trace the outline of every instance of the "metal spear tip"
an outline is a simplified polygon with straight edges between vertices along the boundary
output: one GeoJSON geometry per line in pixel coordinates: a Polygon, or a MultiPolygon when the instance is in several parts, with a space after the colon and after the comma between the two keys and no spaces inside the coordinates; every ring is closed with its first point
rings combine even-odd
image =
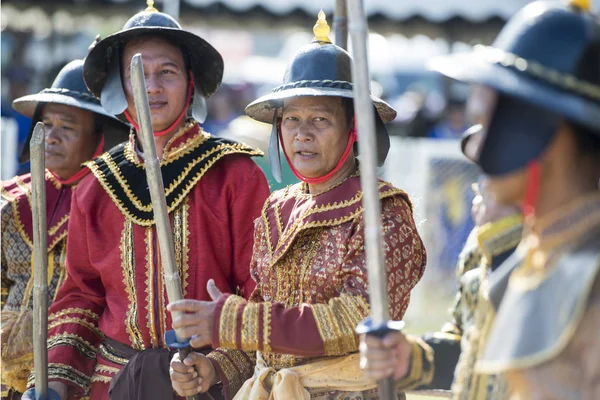
{"type": "Polygon", "coordinates": [[[30,148],[36,147],[44,144],[45,140],[45,125],[41,122],[37,122],[34,128],[30,142],[30,148]]]}
{"type": "Polygon", "coordinates": [[[141,53],[137,53],[132,57],[131,61],[130,66],[131,64],[131,68],[137,68],[138,66],[138,65],[142,64],[142,55],[141,53]]]}

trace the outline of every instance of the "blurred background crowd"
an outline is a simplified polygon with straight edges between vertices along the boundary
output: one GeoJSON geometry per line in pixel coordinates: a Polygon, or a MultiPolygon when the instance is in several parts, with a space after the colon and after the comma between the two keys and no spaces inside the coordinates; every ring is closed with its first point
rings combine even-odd
{"type": "MultiPolygon", "coordinates": [[[[466,128],[464,109],[468,88],[448,81],[425,68],[427,60],[437,55],[466,50],[476,43],[490,44],[506,20],[529,0],[364,0],[369,20],[369,62],[372,79],[372,91],[398,109],[398,116],[388,128],[392,136],[392,146],[388,160],[381,172],[382,176],[410,194],[415,204],[416,219],[428,250],[428,271],[413,298],[407,319],[412,331],[435,329],[447,315],[450,294],[455,287],[454,268],[460,251],[473,225],[470,212],[473,195],[469,189],[477,176],[477,169],[464,159],[457,143],[466,128]],[[427,309],[428,319],[418,318],[427,309]]],[[[243,117],[245,105],[280,84],[287,62],[298,48],[312,40],[312,27],[321,8],[326,12],[329,23],[333,27],[335,0],[156,0],[155,6],[165,12],[178,15],[182,26],[205,38],[222,53],[225,61],[224,81],[219,91],[209,99],[209,116],[203,128],[212,134],[233,138],[266,150],[270,127],[243,117]]],[[[69,61],[86,56],[88,47],[98,33],[103,37],[119,30],[129,17],[146,6],[143,0],[3,0],[1,7],[1,48],[2,180],[28,171],[28,165],[18,165],[16,160],[29,129],[30,121],[13,110],[10,103],[16,98],[49,87],[58,71],[69,61]]],[[[294,183],[294,176],[287,171],[283,184],[294,183]]],[[[268,162],[261,159],[260,164],[269,178],[268,162]]],[[[282,187],[271,179],[272,189],[282,187]]]]}

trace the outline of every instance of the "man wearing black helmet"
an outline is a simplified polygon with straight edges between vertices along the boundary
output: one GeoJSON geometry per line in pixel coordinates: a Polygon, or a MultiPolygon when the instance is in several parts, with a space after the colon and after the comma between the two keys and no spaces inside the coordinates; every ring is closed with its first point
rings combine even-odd
{"type": "MultiPolygon", "coordinates": [[[[222,381],[226,397],[249,400],[270,398],[291,399],[376,399],[378,395],[374,382],[363,379],[358,360],[358,343],[355,327],[369,312],[367,274],[360,171],[355,152],[356,134],[352,99],[351,58],[347,52],[330,42],[324,14],[319,14],[313,42],[298,50],[286,71],[283,84],[246,107],[246,114],[259,121],[272,123],[270,158],[275,177],[280,179],[279,144],[292,171],[302,182],[273,193],[266,203],[255,230],[255,249],[250,269],[258,285],[248,302],[240,296],[219,293],[213,285],[210,289],[213,302],[186,300],[169,304],[169,311],[179,310],[187,313],[172,323],[192,337],[192,346],[211,344],[218,349],[206,358],[194,352],[181,362],[176,354],[172,364],[171,381],[179,395],[190,395],[206,390],[218,381],[222,381]],[[200,376],[188,371],[195,364],[200,376]]],[[[402,318],[409,304],[411,291],[424,273],[426,253],[413,219],[412,205],[406,193],[386,182],[379,181],[389,293],[389,314],[398,319],[402,318]]],[[[377,140],[380,164],[384,161],[389,149],[389,139],[384,123],[392,120],[396,113],[387,103],[372,95],[371,99],[376,112],[377,140]]]]}
{"type": "Polygon", "coordinates": [[[131,59],[137,52],[142,55],[153,130],[165,188],[166,203],[172,222],[175,254],[185,299],[209,299],[206,282],[212,278],[221,290],[248,296],[256,286],[249,273],[253,225],[268,194],[268,187],[264,175],[249,156],[262,154],[242,144],[214,138],[199,126],[206,116],[206,98],[218,89],[223,71],[223,62],[219,53],[205,40],[182,29],[175,19],[150,7],[127,21],[123,29],[99,42],[85,59],[84,74],[86,83],[108,111],[129,121],[134,127],[130,140],[88,164],[93,174],[81,184],[73,198],[74,211],[69,223],[70,234],[67,255],[67,278],[50,310],[49,351],[49,386],[64,400],[88,395],[95,400],[113,399],[164,399],[174,397],[168,377],[170,353],[162,337],[171,326],[170,316],[166,312],[167,300],[149,192],[147,186],[135,104],[133,100],[129,68],[131,59]]]}
{"type": "MultiPolygon", "coordinates": [[[[83,60],[74,60],[62,68],[51,87],[43,90],[39,93],[15,99],[12,106],[19,112],[33,120],[29,135],[19,161],[24,162],[29,159],[29,144],[35,123],[43,121],[46,128],[46,198],[48,227],[49,303],[54,299],[57,288],[66,280],[65,259],[67,226],[71,205],[71,191],[90,171],[81,165],[118,143],[126,140],[129,127],[106,112],[95,97],[88,91],[83,80],[83,60]]],[[[2,398],[17,398],[17,393],[25,390],[33,359],[32,328],[32,263],[33,235],[32,216],[29,200],[31,193],[31,178],[29,173],[3,182],[1,188],[1,210],[2,336],[2,398]]]]}
{"type": "Polygon", "coordinates": [[[517,250],[490,278],[490,298],[498,312],[479,363],[479,371],[489,373],[505,373],[516,397],[522,399],[595,399],[600,397],[600,260],[600,192],[598,186],[600,175],[600,24],[597,17],[589,13],[589,1],[575,0],[568,4],[553,2],[536,2],[528,5],[508,22],[492,47],[478,47],[474,53],[441,61],[433,67],[450,77],[475,84],[468,106],[472,119],[481,122],[484,132],[482,143],[472,154],[489,177],[490,189],[498,202],[520,207],[525,217],[524,235],[517,250]]]}
{"type": "MultiPolygon", "coordinates": [[[[501,400],[509,398],[507,384],[502,374],[475,374],[475,365],[494,317],[489,299],[489,277],[514,251],[521,238],[523,223],[518,207],[499,205],[489,191],[489,180],[483,175],[476,185],[472,211],[475,227],[469,236],[459,257],[457,268],[459,287],[452,310],[452,319],[443,326],[440,332],[417,337],[393,331],[382,338],[371,336],[361,338],[361,366],[370,378],[377,380],[391,376],[395,379],[396,390],[452,389],[454,400],[501,400]]],[[[476,125],[467,131],[462,141],[462,153],[468,156],[470,147],[477,146],[482,137],[481,125],[476,125]]]]}

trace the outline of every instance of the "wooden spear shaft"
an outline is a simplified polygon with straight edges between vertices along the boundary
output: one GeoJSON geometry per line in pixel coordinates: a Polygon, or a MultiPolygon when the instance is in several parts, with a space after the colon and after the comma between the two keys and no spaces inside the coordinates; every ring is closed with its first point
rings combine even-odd
{"type": "MultiPolygon", "coordinates": [[[[174,302],[182,299],[181,279],[175,261],[174,244],[171,226],[167,208],[163,181],[155,144],[143,67],[142,56],[138,53],[131,59],[131,81],[140,130],[141,141],[143,148],[145,169],[155,221],[162,266],[166,289],[169,302],[174,302]]],[[[189,346],[178,351],[182,361],[192,351],[189,346]]],[[[177,342],[184,343],[190,338],[182,337],[176,329],[177,342]]],[[[172,312],[173,320],[181,316],[183,312],[172,312]]],[[[196,399],[196,396],[188,396],[188,400],[196,399]]]]}
{"type": "MultiPolygon", "coordinates": [[[[349,30],[352,42],[353,56],[352,72],[355,114],[359,139],[358,143],[361,157],[361,169],[360,178],[363,195],[362,199],[365,228],[365,245],[368,274],[372,324],[379,327],[388,321],[387,280],[382,239],[382,224],[378,186],[377,167],[377,153],[374,109],[370,96],[370,83],[367,54],[367,39],[368,29],[362,0],[348,0],[349,30]]],[[[379,390],[380,398],[385,400],[393,398],[393,380],[389,378],[379,382],[379,390]]]]}
{"type": "Polygon", "coordinates": [[[45,128],[43,123],[38,122],[34,128],[30,142],[30,156],[32,191],[33,241],[34,246],[33,253],[33,277],[34,281],[33,294],[33,334],[34,356],[35,390],[37,399],[46,399],[48,394],[48,376],[47,372],[48,362],[47,340],[48,322],[48,289],[47,276],[48,272],[47,259],[47,223],[45,173],[45,128]]]}

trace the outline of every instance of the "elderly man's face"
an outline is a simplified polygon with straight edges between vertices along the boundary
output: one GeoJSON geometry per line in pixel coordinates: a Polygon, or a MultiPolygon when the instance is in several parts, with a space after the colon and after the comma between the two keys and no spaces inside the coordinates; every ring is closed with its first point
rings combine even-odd
{"type": "Polygon", "coordinates": [[[347,145],[349,137],[349,128],[342,99],[338,97],[312,96],[305,96],[284,100],[282,126],[282,138],[287,155],[296,170],[301,174],[309,178],[315,178],[323,176],[333,170],[341,157],[347,145]]]}
{"type": "Polygon", "coordinates": [[[66,105],[49,103],[44,106],[41,119],[46,129],[46,140],[45,147],[46,167],[62,179],[68,179],[81,169],[81,164],[91,159],[98,145],[100,138],[100,133],[95,133],[94,114],[89,111],[66,105]]]}
{"type": "Polygon", "coordinates": [[[128,104],[127,110],[138,123],[131,83],[130,63],[133,56],[138,53],[142,54],[143,63],[152,123],[154,131],[164,130],[173,124],[184,108],[186,101],[188,86],[188,71],[186,71],[183,55],[180,49],[161,38],[156,36],[144,36],[127,43],[124,49],[122,71],[124,88],[128,104]]]}

